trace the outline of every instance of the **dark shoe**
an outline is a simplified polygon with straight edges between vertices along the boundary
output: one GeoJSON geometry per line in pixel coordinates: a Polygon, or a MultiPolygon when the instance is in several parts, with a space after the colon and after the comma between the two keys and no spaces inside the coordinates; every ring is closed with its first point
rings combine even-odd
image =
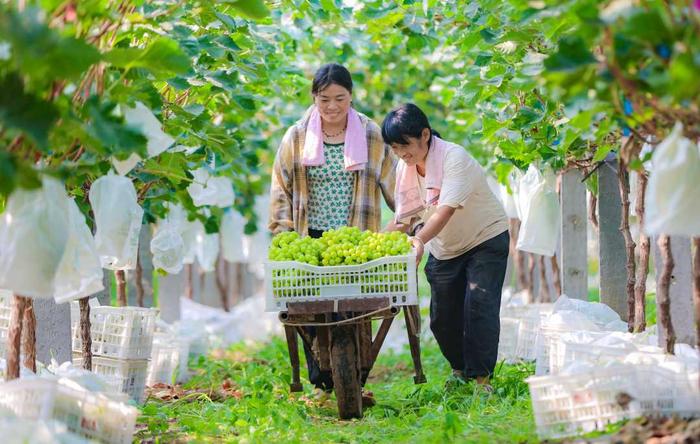
{"type": "Polygon", "coordinates": [[[493,394],[494,392],[494,390],[493,386],[488,383],[484,383],[484,384],[477,383],[476,386],[480,388],[481,390],[487,394],[493,394]]]}
{"type": "Polygon", "coordinates": [[[490,383],[490,379],[487,375],[486,377],[476,377],[477,387],[481,388],[484,392],[488,394],[492,394],[494,392],[494,388],[493,387],[490,383]]]}

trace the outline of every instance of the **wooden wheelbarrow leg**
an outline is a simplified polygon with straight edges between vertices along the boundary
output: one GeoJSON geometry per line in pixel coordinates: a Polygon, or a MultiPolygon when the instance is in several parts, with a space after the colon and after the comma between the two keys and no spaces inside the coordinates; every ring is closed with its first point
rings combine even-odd
{"type": "Polygon", "coordinates": [[[299,357],[297,333],[294,327],[285,325],[284,329],[285,331],[292,370],[292,381],[290,384],[290,392],[301,392],[303,389],[300,379],[300,362],[299,357]]]}
{"type": "Polygon", "coordinates": [[[410,349],[414,365],[415,372],[414,383],[417,384],[425,383],[426,379],[422,367],[420,352],[420,314],[417,305],[412,305],[410,306],[404,306],[404,313],[408,336],[410,349]]]}
{"type": "Polygon", "coordinates": [[[394,316],[383,319],[382,324],[381,324],[374,340],[371,347],[370,368],[374,365],[384,341],[387,335],[391,325],[394,319],[394,316]]]}
{"type": "Polygon", "coordinates": [[[359,345],[358,346],[360,357],[359,361],[361,373],[361,384],[364,386],[373,365],[372,356],[372,325],[371,321],[364,321],[357,324],[357,332],[359,345]]]}

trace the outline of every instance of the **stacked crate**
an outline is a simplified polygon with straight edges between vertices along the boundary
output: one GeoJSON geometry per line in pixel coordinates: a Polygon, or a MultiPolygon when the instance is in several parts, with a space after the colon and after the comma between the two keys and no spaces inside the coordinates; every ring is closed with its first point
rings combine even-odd
{"type": "Polygon", "coordinates": [[[700,394],[697,387],[696,376],[689,378],[690,373],[681,366],[650,364],[636,364],[618,362],[605,365],[596,365],[577,373],[540,376],[534,376],[527,379],[530,390],[535,421],[540,438],[547,439],[566,437],[605,429],[608,424],[644,415],[696,417],[700,411],[700,394]]]}
{"type": "MultiPolygon", "coordinates": [[[[103,394],[91,392],[62,379],[30,378],[14,380],[0,385],[0,407],[10,411],[20,418],[28,420],[54,420],[63,423],[69,431],[93,441],[111,444],[130,444],[133,440],[138,413],[137,409],[103,394]]],[[[12,436],[4,438],[12,440],[12,436]]]]}
{"type": "Polygon", "coordinates": [[[0,289],[0,358],[5,359],[6,357],[6,348],[9,329],[11,311],[12,293],[6,290],[0,289]]]}
{"type": "MultiPolygon", "coordinates": [[[[92,366],[92,371],[104,377],[114,388],[127,394],[137,402],[142,402],[153,341],[157,310],[149,308],[98,306],[90,307],[92,366]]],[[[82,359],[82,344],[79,325],[79,309],[77,303],[72,303],[72,344],[74,363],[79,366],[82,359]]]]}
{"type": "Polygon", "coordinates": [[[542,318],[547,316],[552,310],[552,303],[539,303],[516,306],[505,306],[501,307],[500,315],[501,323],[501,334],[499,342],[499,360],[504,360],[510,362],[535,360],[536,356],[535,352],[536,348],[535,346],[539,335],[542,318]]]}
{"type": "Polygon", "coordinates": [[[154,336],[151,360],[148,370],[147,385],[151,386],[157,383],[163,383],[172,384],[176,382],[182,382],[186,380],[188,375],[188,368],[187,366],[190,346],[189,342],[170,333],[162,332],[156,332],[154,336]]]}

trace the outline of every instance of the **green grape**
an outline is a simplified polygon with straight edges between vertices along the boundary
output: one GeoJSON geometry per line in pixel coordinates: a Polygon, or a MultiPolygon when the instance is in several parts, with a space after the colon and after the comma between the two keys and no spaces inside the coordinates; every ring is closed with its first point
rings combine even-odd
{"type": "MultiPolygon", "coordinates": [[[[405,255],[411,253],[412,245],[407,235],[399,232],[375,233],[367,230],[363,231],[356,227],[343,227],[325,232],[318,240],[307,236],[303,237],[294,232],[283,232],[273,237],[267,257],[272,261],[295,261],[316,266],[330,266],[363,264],[387,256],[405,255]]],[[[273,274],[275,278],[273,284],[274,294],[278,296],[320,296],[320,286],[332,286],[359,282],[364,293],[385,293],[391,291],[406,291],[408,287],[405,276],[407,264],[384,264],[367,270],[367,275],[357,278],[353,276],[333,277],[325,276],[317,277],[312,273],[299,270],[275,270],[273,274]],[[395,273],[387,276],[386,272],[395,273]]]]}

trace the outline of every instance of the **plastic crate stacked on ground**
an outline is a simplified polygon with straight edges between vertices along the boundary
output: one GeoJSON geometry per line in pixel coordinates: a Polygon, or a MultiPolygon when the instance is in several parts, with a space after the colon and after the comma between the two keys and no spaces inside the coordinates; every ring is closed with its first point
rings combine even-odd
{"type": "Polygon", "coordinates": [[[170,384],[174,381],[179,382],[186,380],[188,371],[187,364],[189,353],[189,343],[170,334],[166,333],[155,333],[154,337],[151,361],[149,365],[146,383],[150,386],[156,383],[161,382],[170,384]]]}
{"type": "MultiPolygon", "coordinates": [[[[96,355],[118,359],[150,359],[157,310],[149,308],[129,307],[92,306],[90,310],[92,353],[96,355]]],[[[73,351],[82,352],[82,343],[79,330],[79,315],[72,317],[72,341],[73,351]]],[[[72,311],[78,310],[77,303],[72,303],[72,311]]]]}
{"type": "Polygon", "coordinates": [[[109,444],[126,444],[132,442],[138,413],[137,409],[102,395],[69,386],[52,379],[19,379],[0,385],[0,405],[10,410],[23,419],[42,420],[54,419],[64,423],[70,431],[86,438],[109,444]]]}
{"type": "Polygon", "coordinates": [[[516,353],[517,342],[518,338],[519,320],[517,319],[506,317],[502,317],[500,320],[500,332],[498,348],[498,361],[504,360],[509,363],[512,363],[518,361],[518,357],[516,353]]]}
{"type": "Polygon", "coordinates": [[[620,343],[620,347],[596,344],[596,341],[609,335],[614,332],[603,331],[599,332],[591,331],[585,331],[588,341],[582,341],[575,337],[575,334],[584,332],[564,332],[556,334],[553,333],[549,334],[549,374],[555,374],[559,372],[568,364],[574,362],[581,363],[600,364],[604,364],[613,360],[619,360],[632,353],[637,351],[639,348],[632,343],[620,343]]]}
{"type": "MultiPolygon", "coordinates": [[[[95,305],[90,307],[90,314],[93,363],[93,372],[104,376],[109,383],[127,393],[138,402],[142,400],[148,369],[148,364],[151,354],[157,309],[134,307],[116,307],[95,305]]],[[[71,304],[72,318],[72,346],[74,354],[74,361],[81,358],[82,348],[79,327],[79,309],[76,301],[71,304]]]]}
{"type": "Polygon", "coordinates": [[[700,411],[700,395],[697,389],[691,388],[686,375],[655,366],[643,365],[618,364],[607,367],[595,367],[584,373],[572,375],[559,375],[535,376],[528,379],[537,430],[541,438],[559,438],[604,429],[607,424],[643,415],[665,415],[678,414],[684,416],[696,416],[700,411]]]}
{"type": "MultiPolygon", "coordinates": [[[[148,373],[149,361],[145,360],[127,360],[115,359],[98,356],[92,356],[92,371],[96,374],[103,376],[105,380],[113,389],[126,394],[140,404],[143,400],[144,392],[148,373]]],[[[80,367],[82,363],[82,354],[73,352],[73,364],[80,367]]]]}
{"type": "Polygon", "coordinates": [[[636,369],[638,385],[631,394],[638,400],[639,407],[643,414],[655,416],[668,416],[675,415],[685,417],[700,417],[700,389],[697,383],[697,368],[692,373],[686,368],[674,371],[659,365],[641,365],[636,369]]]}
{"type": "MultiPolygon", "coordinates": [[[[638,348],[605,346],[592,343],[570,342],[563,339],[563,356],[556,365],[557,369],[560,370],[567,364],[573,362],[580,362],[594,364],[605,364],[611,361],[622,359],[638,348]]],[[[553,367],[550,361],[550,369],[553,367]]],[[[600,335],[606,334],[604,333],[597,333],[600,335]]]]}
{"type": "Polygon", "coordinates": [[[321,301],[336,301],[352,299],[363,299],[389,297],[391,305],[417,305],[417,280],[414,253],[408,255],[379,258],[360,265],[318,266],[292,261],[266,261],[265,266],[266,311],[284,311],[288,302],[321,301]]]}
{"type": "Polygon", "coordinates": [[[616,399],[620,393],[628,393],[630,386],[636,382],[633,374],[610,368],[608,369],[597,369],[583,374],[571,375],[553,375],[532,377],[527,380],[530,390],[534,415],[538,433],[543,438],[556,438],[586,433],[604,428],[606,425],[632,416],[631,411],[624,409],[616,399]]]}
{"type": "Polygon", "coordinates": [[[517,342],[515,354],[519,359],[526,360],[535,360],[536,356],[536,350],[535,346],[541,322],[541,318],[549,314],[552,309],[552,304],[548,303],[537,303],[518,306],[506,306],[501,309],[501,317],[515,318],[519,321],[517,336],[517,342]]]}
{"type": "Polygon", "coordinates": [[[571,331],[566,327],[540,325],[540,333],[537,337],[535,375],[544,375],[554,373],[558,370],[557,363],[563,359],[565,345],[560,341],[560,337],[563,333],[571,331]],[[553,355],[554,359],[550,360],[553,355]],[[554,372],[550,371],[554,368],[554,372]],[[552,366],[552,361],[555,364],[552,366]]]}
{"type": "Polygon", "coordinates": [[[6,358],[5,353],[10,321],[11,309],[12,293],[6,290],[0,290],[0,358],[6,358]]]}

